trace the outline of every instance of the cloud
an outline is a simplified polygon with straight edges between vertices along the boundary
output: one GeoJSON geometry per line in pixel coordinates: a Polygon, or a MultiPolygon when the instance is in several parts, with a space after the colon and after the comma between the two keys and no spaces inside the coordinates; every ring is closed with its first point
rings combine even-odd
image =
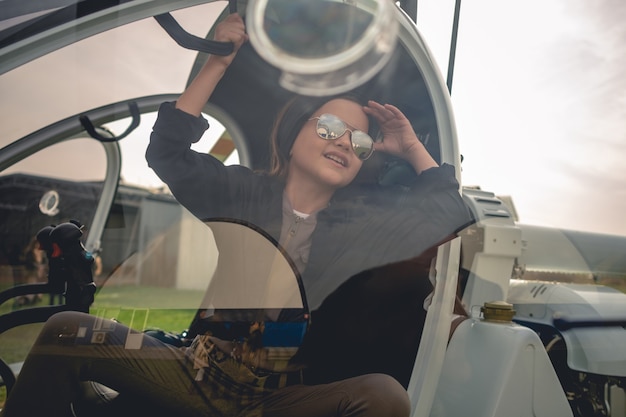
{"type": "Polygon", "coordinates": [[[539,0],[517,3],[482,1],[464,5],[455,77],[455,90],[452,95],[458,127],[461,151],[465,155],[464,178],[490,191],[512,195],[522,219],[549,226],[626,235],[626,169],[623,162],[626,158],[626,41],[626,2],[619,0],[543,2],[539,0]],[[494,18],[485,18],[486,8],[494,18]]]}

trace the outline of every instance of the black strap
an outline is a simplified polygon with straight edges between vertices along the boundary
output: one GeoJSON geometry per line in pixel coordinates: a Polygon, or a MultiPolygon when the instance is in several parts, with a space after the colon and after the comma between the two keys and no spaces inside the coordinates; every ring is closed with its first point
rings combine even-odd
{"type": "Polygon", "coordinates": [[[121,140],[129,134],[140,125],[140,115],[138,107],[136,102],[132,101],[128,103],[129,110],[132,117],[131,123],[124,133],[118,136],[113,135],[112,137],[104,136],[97,132],[93,124],[87,115],[83,115],[79,116],[80,122],[89,135],[93,138],[98,140],[102,142],[113,142],[121,140]]]}
{"type": "Polygon", "coordinates": [[[157,21],[176,43],[182,47],[188,49],[215,55],[219,55],[223,56],[230,55],[234,49],[232,42],[222,42],[209,40],[195,36],[185,31],[169,12],[164,14],[153,16],[157,21]]]}

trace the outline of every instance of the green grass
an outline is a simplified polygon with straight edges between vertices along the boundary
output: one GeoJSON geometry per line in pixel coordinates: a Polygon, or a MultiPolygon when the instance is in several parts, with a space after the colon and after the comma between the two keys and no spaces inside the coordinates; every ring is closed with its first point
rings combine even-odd
{"type": "MultiPolygon", "coordinates": [[[[180,290],[168,288],[127,286],[118,286],[103,287],[97,294],[89,313],[100,317],[115,319],[121,323],[137,330],[158,329],[174,333],[179,333],[188,328],[204,294],[204,290],[180,290]]],[[[0,334],[0,358],[9,364],[23,361],[39,333],[43,323],[38,323],[14,328],[0,334]]],[[[48,304],[48,296],[26,307],[17,307],[11,300],[0,306],[0,314],[5,314],[18,309],[44,306],[48,304]]],[[[6,394],[4,388],[0,388],[0,408],[2,407],[6,394]]]]}
{"type": "MultiPolygon", "coordinates": [[[[97,293],[95,301],[89,313],[104,318],[115,319],[121,323],[137,330],[153,329],[157,328],[168,332],[179,333],[188,327],[201,301],[204,291],[192,290],[179,290],[168,288],[128,286],[105,287],[97,293]]],[[[42,324],[33,324],[12,329],[0,335],[0,356],[5,362],[10,363],[22,361],[25,357],[41,328],[42,324]]],[[[48,304],[48,299],[46,295],[44,298],[31,305],[24,307],[16,307],[9,301],[0,306],[0,314],[5,314],[19,308],[41,307],[48,304]]]]}
{"type": "MultiPolygon", "coordinates": [[[[137,330],[153,329],[157,328],[168,332],[179,333],[187,329],[199,305],[204,292],[195,290],[180,290],[164,288],[128,286],[117,286],[105,288],[96,295],[96,299],[89,313],[104,318],[115,319],[121,323],[137,330]]],[[[12,329],[0,335],[0,358],[8,363],[23,361],[28,351],[32,345],[43,324],[37,323],[12,329]]],[[[34,304],[24,307],[16,307],[9,301],[0,306],[0,314],[5,314],[19,308],[41,307],[49,304],[46,296],[34,304]]]]}
{"type": "Polygon", "coordinates": [[[105,318],[113,318],[122,323],[137,330],[142,330],[156,328],[171,332],[178,333],[188,327],[202,299],[204,291],[192,290],[178,290],[169,288],[124,286],[106,288],[97,294],[90,313],[105,318]]]}

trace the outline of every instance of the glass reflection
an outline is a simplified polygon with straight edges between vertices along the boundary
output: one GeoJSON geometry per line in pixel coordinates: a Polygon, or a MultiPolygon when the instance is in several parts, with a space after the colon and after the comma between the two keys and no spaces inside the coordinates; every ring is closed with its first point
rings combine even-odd
{"type": "Polygon", "coordinates": [[[360,40],[372,21],[376,10],[365,12],[348,4],[337,2],[327,2],[323,3],[307,1],[272,0],[268,1],[264,28],[270,40],[280,49],[293,56],[300,58],[323,58],[344,52],[353,46],[360,40]]]}

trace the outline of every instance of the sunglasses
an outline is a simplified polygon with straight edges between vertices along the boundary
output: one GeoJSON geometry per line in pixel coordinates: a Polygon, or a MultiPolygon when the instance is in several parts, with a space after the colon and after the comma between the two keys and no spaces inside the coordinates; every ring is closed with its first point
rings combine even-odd
{"type": "Polygon", "coordinates": [[[366,160],[374,153],[374,141],[368,134],[359,130],[352,130],[348,129],[344,121],[332,114],[323,114],[318,117],[313,117],[309,120],[317,119],[316,132],[321,139],[328,140],[337,140],[347,132],[350,132],[350,139],[353,151],[360,160],[366,160]]]}

